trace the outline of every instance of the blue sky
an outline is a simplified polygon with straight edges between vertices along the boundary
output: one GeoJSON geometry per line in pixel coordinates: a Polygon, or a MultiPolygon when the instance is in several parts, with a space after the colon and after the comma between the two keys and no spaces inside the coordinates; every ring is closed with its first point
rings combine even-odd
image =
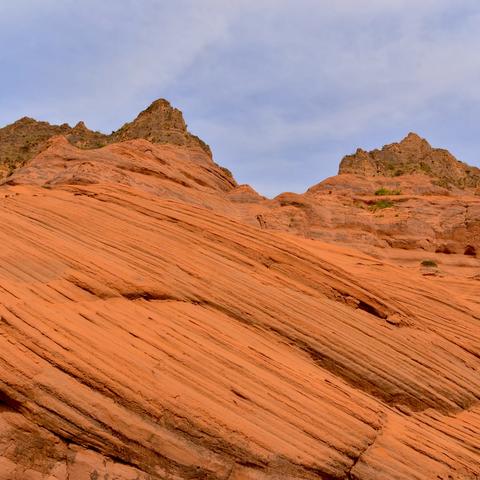
{"type": "Polygon", "coordinates": [[[240,183],[248,183],[269,197],[283,191],[301,191],[336,172],[341,158],[359,147],[370,149],[401,139],[411,130],[427,138],[432,145],[450,149],[459,159],[480,166],[480,3],[476,0],[136,0],[4,0],[0,4],[0,125],[8,124],[25,115],[56,123],[85,121],[88,127],[110,133],[158,98],[165,97],[183,111],[190,130],[211,145],[217,162],[231,169],[240,183]]]}

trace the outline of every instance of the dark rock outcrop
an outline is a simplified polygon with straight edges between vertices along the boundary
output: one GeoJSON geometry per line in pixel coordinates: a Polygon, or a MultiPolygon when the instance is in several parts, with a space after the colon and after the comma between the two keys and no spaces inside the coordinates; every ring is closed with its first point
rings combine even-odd
{"type": "Polygon", "coordinates": [[[453,186],[461,188],[476,187],[480,186],[480,169],[468,165],[457,160],[451,153],[444,149],[432,148],[428,142],[414,133],[410,133],[400,142],[387,145],[380,150],[376,149],[368,152],[358,148],[355,154],[345,156],[340,163],[339,174],[355,174],[370,177],[378,176],[393,177],[415,173],[422,173],[434,178],[435,183],[441,186],[453,186]]]}
{"type": "Polygon", "coordinates": [[[211,156],[211,152],[209,146],[198,137],[189,133],[181,111],[172,107],[170,103],[164,99],[160,99],[155,101],[146,109],[139,114],[135,120],[124,125],[110,136],[109,141],[114,142],[137,139],[145,139],[153,143],[158,143],[162,144],[166,143],[194,148],[199,148],[203,150],[211,156]]]}
{"type": "Polygon", "coordinates": [[[134,121],[125,124],[121,128],[109,135],[90,130],[81,120],[73,129],[68,124],[54,125],[25,117],[12,124],[0,129],[0,178],[8,176],[18,168],[43,151],[48,146],[47,142],[52,136],[64,135],[71,144],[80,148],[89,149],[99,148],[109,144],[136,139],[146,139],[153,143],[178,145],[188,147],[193,150],[203,150],[211,159],[211,154],[209,146],[197,137],[189,133],[181,111],[171,106],[169,102],[163,99],[155,100],[146,110],[140,113],[134,121]]]}

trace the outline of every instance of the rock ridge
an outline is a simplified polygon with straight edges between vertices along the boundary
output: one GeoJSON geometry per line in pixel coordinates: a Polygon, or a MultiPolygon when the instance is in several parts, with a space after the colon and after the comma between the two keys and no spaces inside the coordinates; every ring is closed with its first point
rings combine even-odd
{"type": "Polygon", "coordinates": [[[54,125],[28,117],[24,117],[15,122],[0,129],[0,178],[8,176],[17,168],[24,165],[30,160],[47,148],[49,138],[60,135],[65,136],[70,143],[78,148],[89,149],[100,148],[110,144],[128,140],[145,139],[153,143],[184,146],[194,150],[202,150],[211,158],[211,152],[209,146],[198,137],[189,132],[181,111],[175,108],[165,99],[158,99],[145,109],[131,122],[125,124],[120,128],[109,135],[88,129],[83,121],[78,122],[72,129],[68,124],[54,125]]]}
{"type": "Polygon", "coordinates": [[[381,176],[386,177],[394,177],[418,173],[433,177],[439,186],[447,187],[454,186],[460,188],[476,188],[480,186],[480,169],[466,164],[458,160],[447,150],[438,148],[433,148],[426,140],[415,133],[410,132],[401,142],[385,145],[381,150],[377,149],[368,152],[358,148],[355,154],[345,156],[340,163],[339,174],[354,174],[369,177],[381,176]]]}

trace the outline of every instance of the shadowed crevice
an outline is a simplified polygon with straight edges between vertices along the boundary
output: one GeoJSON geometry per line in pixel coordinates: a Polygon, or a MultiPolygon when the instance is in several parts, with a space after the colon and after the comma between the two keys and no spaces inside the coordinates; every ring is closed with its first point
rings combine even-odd
{"type": "Polygon", "coordinates": [[[4,391],[0,391],[0,412],[4,411],[19,412],[21,408],[22,404],[17,400],[12,397],[4,391]]]}

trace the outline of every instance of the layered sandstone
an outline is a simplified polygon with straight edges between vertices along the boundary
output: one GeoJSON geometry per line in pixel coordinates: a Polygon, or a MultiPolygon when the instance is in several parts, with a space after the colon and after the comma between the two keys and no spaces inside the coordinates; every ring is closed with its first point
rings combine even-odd
{"type": "Polygon", "coordinates": [[[480,381],[479,282],[469,284],[472,299],[465,298],[460,276],[458,289],[441,280],[432,282],[415,268],[402,268],[355,252],[262,231],[187,203],[162,199],[127,186],[74,185],[48,189],[20,186],[4,188],[1,204],[2,237],[0,369],[1,412],[0,457],[5,479],[87,479],[108,474],[118,479],[217,478],[255,479],[374,478],[475,478],[480,468],[478,449],[480,381]]]}
{"type": "Polygon", "coordinates": [[[261,209],[254,212],[261,227],[274,230],[287,231],[310,238],[342,243],[371,252],[376,248],[393,247],[412,251],[417,250],[432,253],[463,254],[475,257],[480,251],[480,191],[477,187],[480,177],[480,170],[458,161],[446,150],[432,149],[426,141],[414,134],[409,134],[404,140],[370,152],[357,151],[355,155],[345,157],[340,164],[340,174],[314,185],[303,194],[284,193],[264,204],[261,209]]]}
{"type": "Polygon", "coordinates": [[[146,109],[139,114],[136,119],[108,135],[92,131],[81,121],[73,128],[67,124],[55,125],[25,117],[12,124],[0,129],[0,179],[13,173],[15,169],[21,166],[41,152],[47,147],[49,139],[55,136],[62,135],[73,145],[86,149],[95,149],[110,144],[132,139],[145,139],[153,143],[166,144],[171,144],[188,147],[192,150],[201,150],[211,157],[211,153],[208,145],[197,137],[188,132],[182,113],[177,109],[172,107],[169,102],[163,99],[155,101],[146,109]]]}
{"type": "MultiPolygon", "coordinates": [[[[285,193],[270,201],[245,185],[238,185],[226,171],[214,163],[208,150],[180,135],[182,125],[175,113],[171,119],[172,137],[125,138],[97,149],[78,148],[62,135],[47,139],[40,153],[10,175],[0,187],[0,443],[0,480],[278,480],[322,479],[473,480],[480,476],[480,261],[477,257],[480,204],[473,191],[438,186],[429,175],[373,176],[343,174],[320,183],[304,194],[285,193]],[[389,200],[393,205],[381,209],[376,203],[389,200]],[[420,264],[426,257],[439,266],[420,264]],[[437,247],[448,242],[449,254],[437,247]]],[[[122,131],[133,137],[146,126],[143,121],[122,131]]]]}
{"type": "Polygon", "coordinates": [[[10,175],[17,168],[23,165],[42,151],[45,147],[47,141],[52,137],[58,135],[64,135],[71,143],[84,148],[96,148],[107,144],[106,136],[98,132],[92,132],[81,122],[72,128],[68,124],[56,125],[52,125],[47,122],[40,122],[28,117],[25,117],[12,124],[0,129],[0,178],[10,175]]]}
{"type": "Polygon", "coordinates": [[[472,192],[462,190],[456,193],[435,185],[425,175],[413,175],[397,177],[366,177],[350,174],[344,174],[328,179],[312,187],[304,194],[282,194],[266,204],[255,213],[262,228],[291,232],[309,238],[338,242],[368,251],[373,247],[388,247],[435,252],[475,255],[480,251],[480,197],[472,192]]]}

